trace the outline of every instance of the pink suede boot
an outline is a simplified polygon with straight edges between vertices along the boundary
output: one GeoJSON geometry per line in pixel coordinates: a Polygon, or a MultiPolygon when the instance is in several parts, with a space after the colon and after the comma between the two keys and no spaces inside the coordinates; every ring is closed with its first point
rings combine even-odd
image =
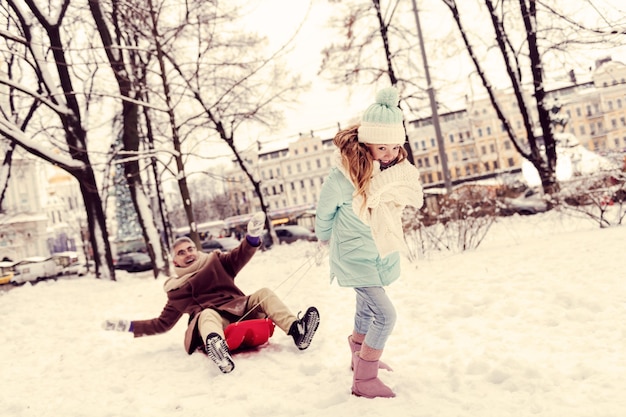
{"type": "MultiPolygon", "coordinates": [[[[351,351],[353,355],[353,357],[355,353],[360,351],[361,349],[362,344],[353,341],[352,336],[348,336],[348,340],[351,351]]],[[[389,366],[383,362],[379,360],[378,362],[379,364],[379,368],[382,369],[389,371],[393,371],[393,369],[389,366]]],[[[352,359],[351,364],[351,369],[354,370],[354,359],[352,359]]]]}
{"type": "Polygon", "coordinates": [[[357,355],[354,355],[354,370],[352,390],[352,395],[361,396],[367,398],[375,398],[379,397],[386,398],[390,398],[395,397],[395,393],[377,377],[379,366],[379,361],[365,361],[357,355]]]}

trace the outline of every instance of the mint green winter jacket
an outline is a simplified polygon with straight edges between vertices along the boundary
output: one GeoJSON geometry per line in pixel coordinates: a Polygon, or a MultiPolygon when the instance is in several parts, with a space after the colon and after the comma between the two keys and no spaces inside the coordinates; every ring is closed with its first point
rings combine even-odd
{"type": "Polygon", "coordinates": [[[370,227],[361,221],[352,208],[352,196],[355,189],[352,184],[338,168],[332,168],[322,187],[316,210],[315,232],[319,241],[329,241],[330,277],[332,281],[336,277],[339,285],[343,287],[361,287],[384,286],[388,285],[400,277],[400,252],[394,252],[384,258],[380,257],[373,239],[370,227]]]}

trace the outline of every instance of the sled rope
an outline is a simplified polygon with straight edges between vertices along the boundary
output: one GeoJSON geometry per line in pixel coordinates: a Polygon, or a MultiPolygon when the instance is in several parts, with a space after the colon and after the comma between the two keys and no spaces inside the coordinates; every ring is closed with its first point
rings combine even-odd
{"type": "MultiPolygon", "coordinates": [[[[277,289],[283,285],[293,277],[299,271],[305,267],[306,268],[300,275],[292,286],[285,295],[286,296],[290,294],[296,286],[303,278],[311,268],[315,262],[315,255],[309,255],[301,265],[297,268],[282,281],[271,290],[277,289]]],[[[242,321],[264,301],[268,298],[266,297],[258,302],[251,308],[241,317],[234,323],[238,323],[242,321]]]]}

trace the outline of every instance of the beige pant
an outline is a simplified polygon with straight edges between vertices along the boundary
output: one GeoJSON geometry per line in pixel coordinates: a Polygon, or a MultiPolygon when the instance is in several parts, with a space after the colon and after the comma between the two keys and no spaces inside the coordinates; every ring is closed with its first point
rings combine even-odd
{"type": "MultiPolygon", "coordinates": [[[[267,288],[263,288],[249,295],[248,312],[258,306],[257,310],[263,313],[260,317],[267,317],[286,333],[288,332],[290,327],[296,319],[296,318],[279,298],[275,295],[273,291],[267,288]]],[[[216,310],[210,309],[205,309],[200,314],[198,321],[198,329],[204,342],[210,333],[217,333],[224,338],[224,330],[231,322],[219,314],[216,310]]],[[[246,319],[259,318],[258,314],[255,312],[247,316],[246,319]]]]}

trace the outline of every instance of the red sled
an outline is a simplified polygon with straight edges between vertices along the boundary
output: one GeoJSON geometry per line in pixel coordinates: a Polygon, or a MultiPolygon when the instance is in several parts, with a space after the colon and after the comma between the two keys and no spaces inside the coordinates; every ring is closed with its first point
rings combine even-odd
{"type": "Polygon", "coordinates": [[[269,318],[257,319],[246,320],[229,324],[224,331],[226,342],[231,352],[238,349],[252,348],[266,343],[273,334],[275,325],[269,318]]]}

